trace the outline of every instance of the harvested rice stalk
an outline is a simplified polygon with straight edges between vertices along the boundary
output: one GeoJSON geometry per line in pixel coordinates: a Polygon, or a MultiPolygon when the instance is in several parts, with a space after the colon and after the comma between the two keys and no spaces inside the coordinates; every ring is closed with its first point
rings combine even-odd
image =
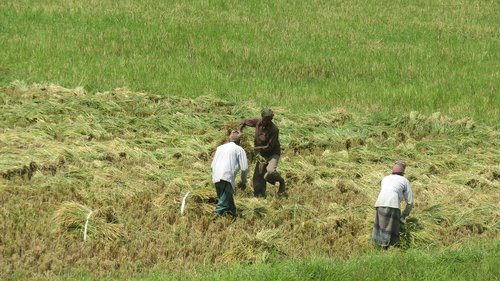
{"type": "Polygon", "coordinates": [[[248,219],[259,219],[265,217],[269,212],[267,205],[263,201],[256,198],[242,198],[236,200],[236,205],[239,210],[238,211],[238,212],[243,218],[248,219]]]}
{"type": "Polygon", "coordinates": [[[196,202],[197,203],[215,203],[216,201],[216,193],[214,189],[195,189],[191,191],[187,200],[196,202]]]}
{"type": "MultiPolygon", "coordinates": [[[[93,211],[88,207],[75,202],[65,202],[54,212],[53,220],[56,224],[55,233],[62,235],[68,234],[73,235],[81,235],[85,229],[85,225],[87,221],[88,214],[93,211]]],[[[119,239],[124,237],[124,232],[123,225],[119,224],[115,215],[111,209],[104,209],[102,210],[96,210],[93,215],[89,218],[87,226],[87,235],[96,239],[113,240],[119,239]]]]}
{"type": "Polygon", "coordinates": [[[252,263],[256,263],[267,262],[271,256],[283,256],[287,254],[281,250],[281,246],[282,242],[279,238],[280,229],[263,229],[254,235],[247,233],[243,233],[241,243],[236,244],[236,246],[228,250],[222,255],[222,259],[228,262],[235,260],[244,261],[252,263]]]}

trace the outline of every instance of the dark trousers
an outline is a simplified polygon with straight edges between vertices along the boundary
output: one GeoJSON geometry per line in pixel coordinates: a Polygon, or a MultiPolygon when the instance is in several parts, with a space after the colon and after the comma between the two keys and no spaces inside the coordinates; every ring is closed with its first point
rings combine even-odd
{"type": "Polygon", "coordinates": [[[215,212],[219,215],[222,215],[226,213],[230,213],[231,215],[236,216],[236,208],[233,195],[234,191],[232,187],[231,183],[222,180],[214,184],[215,185],[217,196],[217,203],[215,212]]]}
{"type": "Polygon", "coordinates": [[[254,196],[259,197],[264,197],[266,193],[266,181],[264,178],[264,176],[266,172],[266,163],[257,161],[256,164],[254,171],[253,178],[254,196]]]}
{"type": "Polygon", "coordinates": [[[286,191],[285,184],[284,180],[278,172],[276,171],[280,156],[278,155],[272,155],[271,157],[267,158],[265,162],[263,161],[257,161],[254,171],[253,178],[254,196],[258,197],[262,196],[263,198],[266,194],[266,183],[269,183],[273,185],[277,182],[279,182],[279,187],[278,194],[284,194],[286,191]]]}

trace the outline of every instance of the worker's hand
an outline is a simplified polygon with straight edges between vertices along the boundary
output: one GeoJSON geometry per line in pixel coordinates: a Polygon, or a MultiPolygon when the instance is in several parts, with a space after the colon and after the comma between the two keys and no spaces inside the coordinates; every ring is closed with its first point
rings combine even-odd
{"type": "Polygon", "coordinates": [[[405,215],[401,215],[400,219],[400,223],[402,224],[406,224],[406,216],[405,215]]]}
{"type": "Polygon", "coordinates": [[[241,138],[242,134],[241,131],[237,130],[232,130],[231,132],[231,136],[237,137],[241,138]]]}
{"type": "Polygon", "coordinates": [[[246,183],[240,182],[239,184],[238,182],[238,187],[239,189],[244,190],[246,189],[246,183]]]}

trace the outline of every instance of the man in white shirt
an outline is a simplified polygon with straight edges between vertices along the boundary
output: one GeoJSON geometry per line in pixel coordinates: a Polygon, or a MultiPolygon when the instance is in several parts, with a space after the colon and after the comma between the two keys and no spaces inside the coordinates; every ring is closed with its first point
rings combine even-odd
{"type": "Polygon", "coordinates": [[[414,203],[413,200],[413,195],[410,182],[404,176],[406,165],[403,161],[396,161],[392,168],[392,174],[384,177],[381,182],[381,189],[375,204],[376,211],[374,228],[372,234],[372,239],[374,243],[382,247],[382,249],[387,249],[390,245],[394,245],[399,241],[400,231],[400,222],[404,220],[409,215],[414,203]],[[406,207],[401,215],[400,204],[403,199],[406,203],[406,207]]]}
{"type": "Polygon", "coordinates": [[[216,216],[220,216],[226,213],[230,213],[234,218],[236,215],[236,208],[233,196],[235,189],[235,177],[239,170],[241,170],[241,178],[240,187],[244,188],[246,186],[246,182],[248,170],[248,163],[246,154],[243,148],[239,146],[241,135],[240,131],[233,130],[230,135],[228,143],[218,146],[213,160],[211,165],[212,173],[212,181],[215,185],[217,195],[216,216]]]}

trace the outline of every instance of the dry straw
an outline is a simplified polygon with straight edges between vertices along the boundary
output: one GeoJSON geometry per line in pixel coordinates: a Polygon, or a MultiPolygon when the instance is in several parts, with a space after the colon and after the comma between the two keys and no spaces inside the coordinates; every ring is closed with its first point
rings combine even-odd
{"type": "MultiPolygon", "coordinates": [[[[339,108],[325,113],[295,113],[276,106],[274,121],[279,127],[283,150],[278,170],[286,179],[289,198],[277,198],[277,186],[267,185],[267,198],[254,198],[251,185],[244,191],[238,190],[235,195],[239,216],[234,222],[227,220],[212,222],[216,199],[215,189],[210,179],[210,162],[216,147],[227,140],[228,131],[237,127],[242,118],[259,117],[260,107],[253,102],[234,104],[209,96],[187,99],[139,93],[121,89],[99,93],[88,93],[81,89],[67,89],[53,85],[30,85],[16,82],[0,91],[1,116],[0,121],[0,199],[4,216],[0,223],[5,238],[0,255],[10,256],[24,246],[30,259],[20,259],[14,267],[0,260],[0,271],[7,273],[40,264],[34,271],[43,273],[62,269],[60,265],[83,268],[96,273],[117,270],[128,273],[155,268],[167,271],[173,268],[190,268],[222,262],[266,262],[284,258],[309,258],[319,255],[347,258],[373,249],[370,238],[374,215],[373,204],[378,193],[381,178],[389,173],[393,160],[404,159],[408,161],[407,177],[412,183],[416,203],[402,237],[403,247],[422,248],[455,245],[474,239],[499,239],[499,225],[500,135],[497,128],[482,126],[465,117],[457,121],[438,113],[429,115],[416,112],[398,116],[361,116],[339,108]],[[54,232],[46,231],[47,222],[54,222],[54,232]],[[82,239],[87,222],[87,242],[82,247],[82,239]],[[182,214],[179,210],[188,191],[182,214]]],[[[251,174],[259,158],[253,149],[253,128],[246,128],[242,144],[250,159],[251,174]]]]}
{"type": "Polygon", "coordinates": [[[55,233],[72,235],[73,234],[83,234],[86,241],[87,235],[95,239],[114,240],[122,238],[124,234],[123,226],[117,222],[113,214],[108,212],[99,210],[95,211],[95,215],[90,221],[90,216],[88,215],[94,212],[89,208],[76,202],[65,202],[54,212],[53,220],[56,226],[55,233]]]}

